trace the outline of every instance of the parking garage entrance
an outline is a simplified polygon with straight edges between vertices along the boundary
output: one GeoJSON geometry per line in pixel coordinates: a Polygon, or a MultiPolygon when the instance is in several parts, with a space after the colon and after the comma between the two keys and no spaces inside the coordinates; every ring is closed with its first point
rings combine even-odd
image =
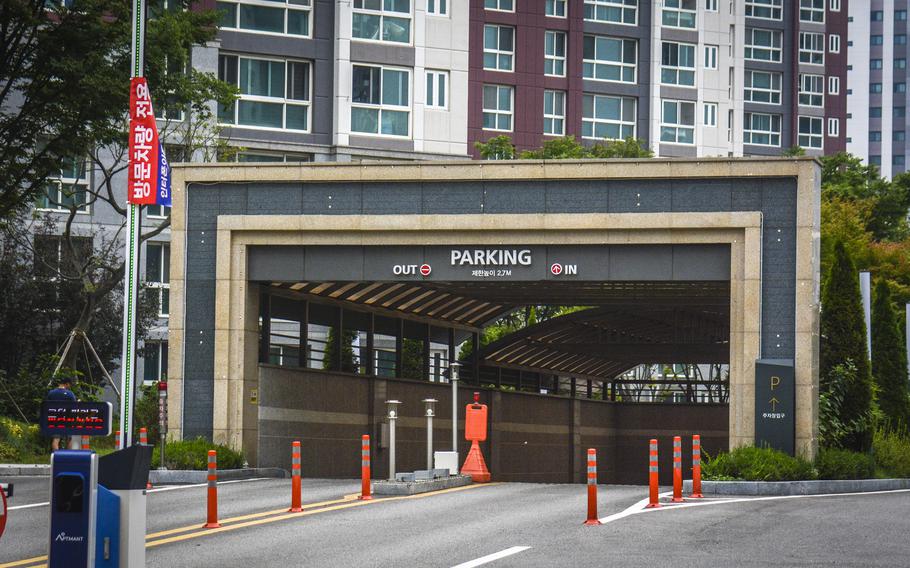
{"type": "MultiPolygon", "coordinates": [[[[172,335],[183,347],[171,350],[172,398],[181,409],[171,414],[171,429],[183,436],[205,435],[243,450],[248,460],[261,466],[287,466],[291,439],[304,440],[304,475],[353,478],[359,470],[359,435],[369,432],[377,441],[374,460],[382,476],[384,400],[400,399],[397,460],[401,469],[421,468],[425,458],[423,398],[449,401],[448,369],[453,361],[461,364],[460,408],[477,392],[490,409],[489,437],[484,450],[495,479],[558,482],[582,481],[584,449],[599,448],[603,482],[644,483],[648,438],[699,433],[708,452],[748,443],[765,443],[810,456],[814,449],[817,372],[817,165],[809,160],[654,161],[558,163],[373,165],[185,167],[176,171],[175,212],[172,263],[172,335]],[[777,391],[767,379],[767,368],[774,369],[777,391]]],[[[439,449],[449,449],[451,421],[447,404],[440,404],[435,422],[439,449]]],[[[669,444],[661,455],[669,472],[669,444]]]]}

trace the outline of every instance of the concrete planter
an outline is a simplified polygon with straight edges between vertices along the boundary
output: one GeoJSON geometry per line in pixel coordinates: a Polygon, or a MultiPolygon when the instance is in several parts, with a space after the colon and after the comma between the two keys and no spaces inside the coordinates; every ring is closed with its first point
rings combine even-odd
{"type": "MultiPolygon", "coordinates": [[[[738,496],[742,495],[759,496],[811,495],[883,491],[905,489],[910,489],[910,479],[869,479],[865,480],[823,480],[768,482],[752,481],[702,481],[702,493],[706,496],[738,496]]],[[[692,480],[684,480],[683,485],[684,494],[691,493],[692,480]]]]}
{"type": "MultiPolygon", "coordinates": [[[[171,484],[196,484],[205,483],[207,479],[207,470],[157,470],[153,469],[149,473],[149,482],[154,485],[171,484]]],[[[272,478],[289,478],[289,473],[279,468],[246,468],[243,469],[217,470],[218,481],[240,480],[267,477],[272,478]]]]}
{"type": "Polygon", "coordinates": [[[0,477],[17,476],[50,476],[50,465],[44,464],[0,464],[0,477]]]}
{"type": "Polygon", "coordinates": [[[457,475],[422,481],[373,481],[372,486],[373,495],[393,496],[410,495],[469,485],[472,483],[472,477],[465,475],[457,475]]]}

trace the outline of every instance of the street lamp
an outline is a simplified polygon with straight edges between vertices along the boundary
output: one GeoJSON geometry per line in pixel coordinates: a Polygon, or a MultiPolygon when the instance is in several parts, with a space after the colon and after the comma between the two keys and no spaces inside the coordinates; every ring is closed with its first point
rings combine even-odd
{"type": "Polygon", "coordinates": [[[389,458],[389,480],[394,482],[396,477],[395,464],[395,427],[398,416],[397,406],[401,404],[401,401],[395,400],[386,400],[387,410],[387,414],[389,421],[389,447],[390,451],[389,458]]]}
{"type": "Polygon", "coordinates": [[[422,400],[425,404],[425,415],[427,419],[427,470],[433,469],[432,459],[433,457],[433,420],[435,413],[434,407],[438,400],[430,398],[422,400]]]}

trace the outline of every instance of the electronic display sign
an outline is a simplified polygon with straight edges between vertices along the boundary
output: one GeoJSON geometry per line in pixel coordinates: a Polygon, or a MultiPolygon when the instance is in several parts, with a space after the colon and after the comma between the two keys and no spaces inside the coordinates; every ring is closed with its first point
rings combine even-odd
{"type": "Polygon", "coordinates": [[[42,433],[46,436],[107,436],[111,434],[112,428],[112,404],[107,402],[46,401],[42,403],[40,426],[42,433]]]}

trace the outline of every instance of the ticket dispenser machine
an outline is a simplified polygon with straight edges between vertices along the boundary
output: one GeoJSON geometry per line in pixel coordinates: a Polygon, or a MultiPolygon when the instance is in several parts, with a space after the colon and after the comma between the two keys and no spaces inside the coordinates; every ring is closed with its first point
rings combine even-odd
{"type": "Polygon", "coordinates": [[[49,568],[80,567],[94,568],[96,539],[97,489],[98,462],[97,455],[90,451],[79,451],[63,450],[52,453],[51,462],[51,484],[49,558],[49,568]]]}

